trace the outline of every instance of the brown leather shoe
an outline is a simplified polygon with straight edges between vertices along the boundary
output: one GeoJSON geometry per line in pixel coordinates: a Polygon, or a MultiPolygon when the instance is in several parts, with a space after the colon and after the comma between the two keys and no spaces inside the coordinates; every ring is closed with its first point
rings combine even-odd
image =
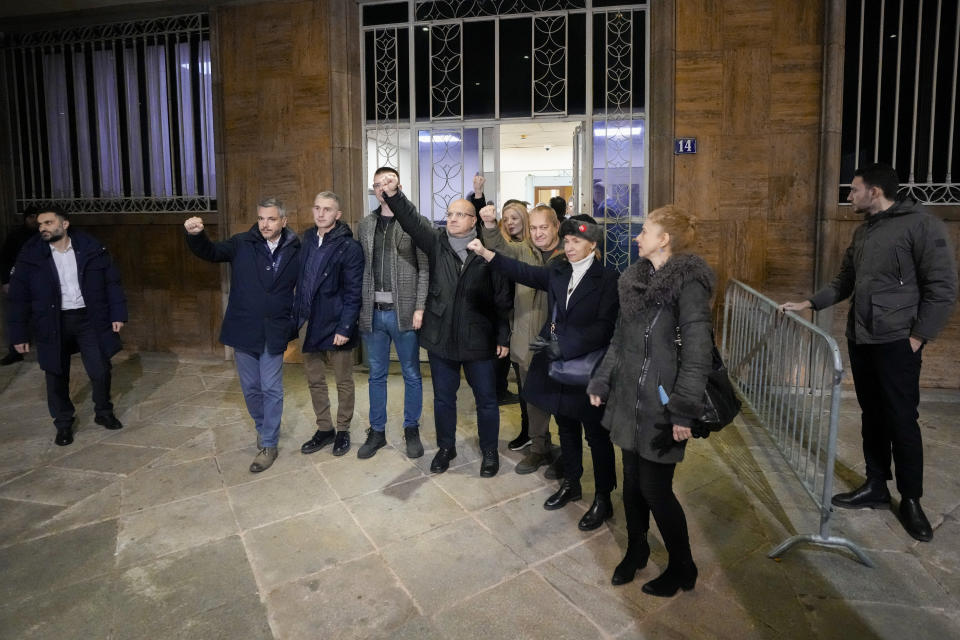
{"type": "Polygon", "coordinates": [[[277,447],[265,447],[260,449],[250,466],[249,470],[253,473],[259,473],[269,468],[274,462],[278,455],[278,451],[277,447]]]}

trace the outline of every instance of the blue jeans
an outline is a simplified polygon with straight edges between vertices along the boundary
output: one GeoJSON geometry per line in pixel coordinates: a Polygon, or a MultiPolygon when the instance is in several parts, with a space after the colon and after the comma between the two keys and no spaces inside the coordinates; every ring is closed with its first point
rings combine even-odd
{"type": "Polygon", "coordinates": [[[283,407],[283,394],[282,376],[283,354],[254,353],[235,349],[235,357],[238,374],[249,414],[253,419],[263,447],[277,447],[283,407]]]}
{"type": "Polygon", "coordinates": [[[446,359],[430,352],[429,357],[434,393],[434,411],[438,446],[442,448],[454,448],[457,418],[456,399],[460,383],[460,369],[462,365],[468,383],[473,391],[476,403],[479,444],[482,451],[497,450],[500,416],[496,393],[496,380],[495,359],[464,362],[446,359]]]}
{"type": "Polygon", "coordinates": [[[380,311],[373,310],[372,331],[362,333],[369,366],[369,418],[370,426],[373,430],[383,432],[386,426],[387,384],[387,377],[389,370],[390,345],[392,341],[396,349],[404,381],[404,427],[418,427],[422,409],[422,383],[419,358],[419,343],[416,330],[400,331],[395,310],[380,311]]]}

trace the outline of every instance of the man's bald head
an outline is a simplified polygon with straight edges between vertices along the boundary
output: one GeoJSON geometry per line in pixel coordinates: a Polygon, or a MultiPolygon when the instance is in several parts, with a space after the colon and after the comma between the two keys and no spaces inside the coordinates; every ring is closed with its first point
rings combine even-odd
{"type": "Polygon", "coordinates": [[[449,203],[446,214],[447,216],[447,229],[448,233],[454,236],[461,236],[469,232],[476,225],[477,215],[474,205],[469,201],[464,199],[458,199],[449,203]]]}

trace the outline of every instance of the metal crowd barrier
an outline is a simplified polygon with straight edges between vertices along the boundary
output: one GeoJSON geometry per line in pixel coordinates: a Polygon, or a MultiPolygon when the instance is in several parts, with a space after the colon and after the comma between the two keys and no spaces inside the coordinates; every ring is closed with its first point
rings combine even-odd
{"type": "Polygon", "coordinates": [[[792,313],[780,314],[775,302],[737,280],[730,280],[725,293],[724,327],[722,344],[731,381],[747,404],[758,417],[788,464],[820,511],[820,533],[791,536],[771,551],[767,557],[778,558],[797,544],[804,543],[849,549],[865,566],[874,566],[860,547],[846,538],[833,536],[829,534],[840,398],[840,384],[843,374],[842,360],[836,341],[819,327],[792,313]]]}

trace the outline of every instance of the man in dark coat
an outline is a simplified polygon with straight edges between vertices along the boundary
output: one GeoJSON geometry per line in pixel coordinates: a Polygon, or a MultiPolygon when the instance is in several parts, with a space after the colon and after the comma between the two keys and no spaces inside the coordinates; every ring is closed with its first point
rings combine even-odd
{"type": "Polygon", "coordinates": [[[211,262],[229,262],[231,266],[231,285],[228,303],[221,330],[220,342],[233,348],[238,374],[248,410],[256,425],[258,453],[250,467],[252,473],[262,472],[271,466],[276,459],[283,404],[282,368],[283,356],[288,344],[296,335],[296,323],[293,311],[295,286],[297,282],[300,240],[292,230],[286,228],[287,218],[283,203],[276,198],[266,198],[259,203],[257,223],[247,231],[233,236],[225,242],[213,243],[204,232],[202,219],[194,216],[184,222],[187,244],[198,257],[211,262]]]}
{"type": "Polygon", "coordinates": [[[340,197],[333,192],[323,191],[316,196],[312,210],[316,226],[304,232],[297,300],[298,326],[307,325],[302,347],[306,375],[316,416],[317,430],[312,438],[301,446],[301,453],[312,454],[333,441],[332,453],[339,457],[350,449],[349,427],[353,416],[355,393],[353,374],[353,350],[356,344],[364,265],[363,251],[348,226],[340,221],[342,214],[340,197]],[[332,421],[326,380],[327,366],[333,369],[337,385],[338,403],[336,430],[332,421]]]}
{"type": "Polygon", "coordinates": [[[780,311],[821,310],[853,295],[847,326],[848,351],[858,401],[862,410],[862,433],[867,482],[855,490],[833,496],[834,506],[852,509],[886,507],[892,501],[886,484],[891,477],[891,459],[895,462],[897,487],[901,495],[900,516],[905,530],[918,541],[931,541],[933,531],[918,501],[922,495],[923,449],[918,419],[919,383],[922,350],[927,341],[934,339],[948,321],[957,295],[957,268],[944,223],[910,198],[896,201],[899,184],[896,172],[890,165],[876,164],[856,170],[848,200],[867,219],[856,231],[835,279],[807,300],[782,304],[780,311]]]}
{"type": "MultiPolygon", "coordinates": [[[[26,242],[38,233],[37,209],[31,206],[24,212],[21,226],[11,231],[5,239],[0,255],[0,282],[5,297],[9,291],[10,273],[14,266],[19,252],[26,242]]],[[[11,341],[7,355],[0,359],[0,366],[6,366],[23,360],[23,356],[15,348],[11,341]]]]}
{"type": "Polygon", "coordinates": [[[430,274],[429,290],[420,338],[421,345],[428,351],[434,392],[434,409],[439,449],[431,464],[431,472],[443,473],[456,456],[455,439],[457,417],[456,398],[462,367],[476,399],[479,442],[482,453],[481,477],[492,477],[500,470],[497,444],[499,429],[499,414],[495,386],[495,360],[509,355],[509,316],[512,306],[512,289],[504,277],[492,272],[486,261],[467,251],[466,245],[477,236],[476,227],[477,213],[471,202],[457,199],[448,205],[446,229],[436,229],[399,190],[399,182],[394,174],[380,176],[384,200],[393,212],[402,228],[428,257],[430,274]]]}
{"type": "Polygon", "coordinates": [[[111,374],[110,358],[121,349],[119,331],[128,319],[126,301],[118,272],[104,246],[84,232],[68,231],[70,224],[68,213],[57,207],[49,207],[38,212],[40,234],[27,242],[20,252],[11,276],[10,287],[9,333],[11,342],[20,355],[29,351],[29,335],[32,328],[36,345],[38,364],[46,373],[48,407],[57,431],[55,443],[62,446],[72,444],[75,408],[69,397],[70,355],[79,351],[91,383],[97,423],[109,429],[119,429],[123,426],[114,414],[110,396],[111,374]]]}

